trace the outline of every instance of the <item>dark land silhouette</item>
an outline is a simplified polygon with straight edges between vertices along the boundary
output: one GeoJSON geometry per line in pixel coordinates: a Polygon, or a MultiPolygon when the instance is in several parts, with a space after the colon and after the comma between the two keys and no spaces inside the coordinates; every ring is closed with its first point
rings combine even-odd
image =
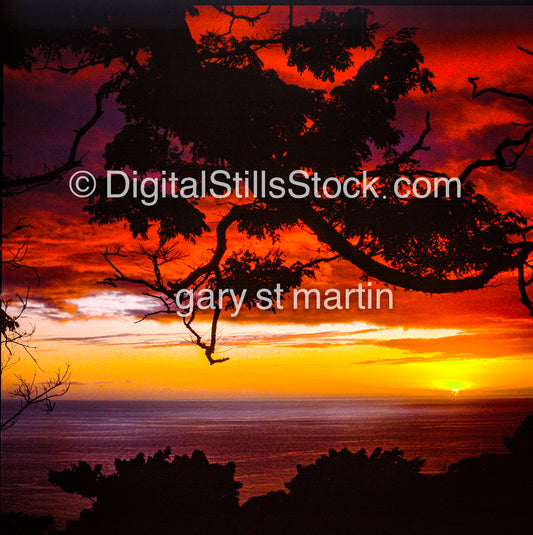
{"type": "Polygon", "coordinates": [[[363,535],[386,534],[529,534],[533,499],[533,415],[529,415],[505,443],[510,452],[506,454],[487,454],[462,460],[450,466],[446,473],[434,475],[420,473],[425,461],[419,457],[408,460],[400,449],[351,452],[347,449],[329,451],[309,466],[297,466],[297,475],[286,485],[287,491],[276,491],[250,499],[239,508],[238,491],[242,485],[234,479],[235,465],[231,462],[224,465],[209,463],[202,451],[196,451],[190,456],[171,456],[170,448],[160,450],[149,458],[141,453],[129,460],[115,459],[115,473],[104,476],[101,465],[91,466],[81,460],[64,471],[50,471],[48,480],[64,490],[93,500],[93,506],[81,513],[79,520],[69,522],[65,531],[54,531],[51,517],[33,517],[16,513],[2,513],[3,533],[37,535],[60,533],[64,535],[107,534],[111,535],[186,534],[359,534],[363,535]]]}

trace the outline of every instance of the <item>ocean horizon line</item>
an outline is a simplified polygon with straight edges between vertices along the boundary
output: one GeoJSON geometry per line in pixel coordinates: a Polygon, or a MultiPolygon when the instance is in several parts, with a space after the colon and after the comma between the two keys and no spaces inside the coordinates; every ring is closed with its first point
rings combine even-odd
{"type": "MultiPolygon", "coordinates": [[[[533,399],[533,393],[529,394],[490,394],[462,395],[444,394],[440,395],[382,396],[377,395],[369,396],[298,396],[276,397],[272,396],[236,397],[194,397],[172,398],[131,398],[127,397],[121,398],[117,397],[101,398],[62,398],[57,401],[58,405],[66,403],[79,402],[88,402],[103,403],[114,402],[137,403],[168,403],[191,402],[303,402],[308,401],[312,402],[321,401],[385,401],[389,400],[406,401],[412,400],[417,401],[448,401],[452,403],[458,403],[462,401],[481,400],[485,399],[496,400],[529,399],[533,399]]],[[[15,398],[7,398],[2,394],[1,404],[20,404],[19,400],[15,398]]]]}

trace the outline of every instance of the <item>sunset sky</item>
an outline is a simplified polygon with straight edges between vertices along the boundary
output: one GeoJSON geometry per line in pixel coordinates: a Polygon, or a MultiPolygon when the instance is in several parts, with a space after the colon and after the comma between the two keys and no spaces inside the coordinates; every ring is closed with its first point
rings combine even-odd
{"type": "MultiPolygon", "coordinates": [[[[514,274],[497,277],[487,289],[452,295],[431,295],[394,290],[394,310],[292,310],[289,305],[277,313],[244,310],[237,318],[221,317],[221,354],[231,360],[210,367],[200,349],[188,343],[188,334],[177,316],[136,321],[158,304],[134,287],[113,287],[97,284],[111,273],[101,254],[106,248],[138,250],[142,240],[134,240],[123,224],[90,226],[84,200],[75,198],[68,189],[67,179],[4,201],[3,218],[4,233],[22,217],[33,227],[15,234],[4,245],[4,256],[26,242],[28,246],[26,264],[38,267],[40,286],[29,270],[3,273],[5,293],[30,291],[25,323],[36,326],[31,343],[45,378],[68,361],[72,370],[72,388],[68,395],[72,399],[148,399],[331,396],[449,396],[454,388],[462,395],[533,395],[533,320],[521,304],[514,274]]],[[[468,77],[480,76],[480,87],[493,86],[531,95],[533,76],[532,57],[519,51],[517,45],[533,50],[530,8],[522,6],[465,7],[405,6],[373,6],[374,18],[383,25],[376,38],[378,44],[404,26],[419,27],[415,39],[435,77],[436,94],[415,93],[399,104],[397,124],[406,131],[406,147],[421,134],[426,112],[431,111],[432,131],[426,140],[432,150],[423,156],[423,163],[455,177],[472,160],[490,156],[500,140],[518,131],[509,122],[531,122],[531,109],[518,103],[489,96],[472,101],[468,77]]],[[[12,158],[4,163],[8,175],[36,173],[66,159],[75,130],[93,114],[94,93],[109,74],[98,66],[71,76],[48,71],[4,71],[4,149],[12,158]]],[[[479,190],[502,210],[513,209],[533,218],[533,158],[529,149],[515,173],[478,172],[473,178],[479,190]]],[[[104,115],[79,146],[86,169],[96,174],[103,173],[102,152],[124,121],[112,97],[104,103],[104,115]]],[[[274,68],[284,81],[328,90],[354,74],[349,71],[337,78],[334,84],[321,82],[288,66],[280,47],[260,54],[267,68],[274,68]]],[[[346,261],[324,265],[317,280],[306,283],[306,287],[347,289],[358,285],[360,272],[346,261]]],[[[290,261],[311,257],[321,244],[303,229],[284,236],[281,245],[290,261]]],[[[254,29],[239,21],[234,26],[235,35],[260,34],[287,23],[288,7],[276,6],[254,29]]],[[[200,7],[200,17],[187,19],[194,38],[207,30],[227,28],[228,20],[209,7],[200,7]]],[[[12,388],[16,375],[31,376],[35,364],[21,352],[20,361],[2,376],[3,395],[12,388]]],[[[199,265],[215,242],[212,233],[196,245],[204,253],[182,260],[189,265],[199,265]]],[[[319,8],[294,7],[295,24],[319,15],[319,8]]],[[[243,238],[233,229],[228,234],[231,248],[239,249],[243,238]]],[[[213,223],[228,207],[213,206],[208,223],[213,223]]],[[[135,272],[142,269],[135,258],[124,265],[135,272]]],[[[184,253],[192,250],[190,245],[179,246],[184,253]]],[[[361,55],[361,61],[370,57],[370,52],[361,55]]],[[[258,8],[240,8],[252,13],[258,8]]],[[[198,329],[208,330],[205,321],[198,329]]]]}

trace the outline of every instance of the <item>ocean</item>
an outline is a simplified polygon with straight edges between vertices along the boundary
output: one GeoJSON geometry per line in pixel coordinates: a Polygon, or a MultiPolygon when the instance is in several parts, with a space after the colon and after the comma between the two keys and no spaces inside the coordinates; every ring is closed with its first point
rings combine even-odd
{"type": "MultiPolygon", "coordinates": [[[[296,464],[308,465],[331,448],[370,451],[379,446],[388,449],[399,446],[408,459],[419,456],[428,460],[423,472],[434,473],[443,471],[452,463],[466,457],[489,453],[505,453],[502,436],[511,434],[526,416],[533,413],[533,398],[481,399],[455,397],[441,400],[414,399],[331,399],[196,401],[86,401],[58,400],[54,413],[46,414],[37,406],[26,412],[14,427],[1,434],[1,510],[53,515],[61,528],[68,519],[76,519],[82,509],[91,505],[89,500],[65,493],[47,482],[48,471],[65,469],[79,460],[103,464],[105,473],[112,473],[114,458],[131,458],[141,451],[148,455],[169,445],[173,454],[190,454],[196,449],[204,450],[210,462],[226,463],[233,460],[236,465],[235,479],[243,484],[240,494],[240,504],[249,498],[279,489],[296,475],[296,464]]],[[[5,416],[14,406],[5,400],[1,406],[5,416]]]]}

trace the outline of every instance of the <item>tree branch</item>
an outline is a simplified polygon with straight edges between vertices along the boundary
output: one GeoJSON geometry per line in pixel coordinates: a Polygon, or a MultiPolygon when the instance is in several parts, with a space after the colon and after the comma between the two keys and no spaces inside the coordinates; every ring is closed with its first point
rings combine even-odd
{"type": "Polygon", "coordinates": [[[108,83],[101,86],[95,96],[96,105],[94,113],[90,119],[77,131],[73,140],[67,161],[48,172],[38,175],[13,179],[3,177],[2,182],[2,194],[5,196],[17,195],[34,188],[62,178],[64,174],[74,168],[82,166],[81,162],[77,157],[77,151],[80,143],[83,137],[96,123],[103,114],[102,101],[104,95],[108,89],[108,83]]]}
{"type": "Polygon", "coordinates": [[[516,253],[507,257],[495,259],[479,274],[458,279],[443,279],[435,277],[417,277],[380,263],[364,253],[339,233],[335,227],[326,221],[311,207],[302,203],[294,207],[299,219],[313,231],[319,240],[363,271],[369,276],[386,283],[406,289],[432,293],[453,293],[482,288],[495,276],[500,273],[518,268],[526,261],[528,256],[533,250],[533,243],[524,242],[516,253]]]}
{"type": "Polygon", "coordinates": [[[69,391],[71,374],[70,370],[70,366],[67,362],[66,368],[62,371],[58,369],[55,375],[40,386],[35,384],[35,373],[29,382],[21,377],[16,377],[19,379],[19,383],[13,392],[9,393],[13,396],[21,399],[21,404],[19,408],[16,412],[6,419],[1,421],[0,428],[3,431],[13,426],[24,411],[33,405],[42,403],[45,407],[45,412],[52,412],[55,407],[55,403],[53,399],[64,395],[69,391]]]}
{"type": "Polygon", "coordinates": [[[213,5],[214,8],[221,13],[230,17],[229,33],[231,32],[233,25],[236,20],[243,20],[247,22],[252,26],[262,18],[268,14],[271,9],[271,5],[267,6],[265,11],[261,12],[254,16],[239,14],[235,12],[235,6],[230,6],[226,7],[222,5],[213,5]]]}
{"type": "Polygon", "coordinates": [[[467,80],[472,84],[473,88],[472,97],[475,99],[485,93],[493,93],[508,98],[522,100],[529,104],[529,105],[533,106],[533,99],[527,95],[520,93],[515,93],[509,92],[495,88],[490,87],[478,91],[476,82],[481,78],[477,77],[471,77],[467,80]]]}
{"type": "Polygon", "coordinates": [[[522,51],[527,54],[532,55],[533,55],[533,51],[530,50],[523,47],[519,45],[517,45],[518,49],[522,51]]]}

